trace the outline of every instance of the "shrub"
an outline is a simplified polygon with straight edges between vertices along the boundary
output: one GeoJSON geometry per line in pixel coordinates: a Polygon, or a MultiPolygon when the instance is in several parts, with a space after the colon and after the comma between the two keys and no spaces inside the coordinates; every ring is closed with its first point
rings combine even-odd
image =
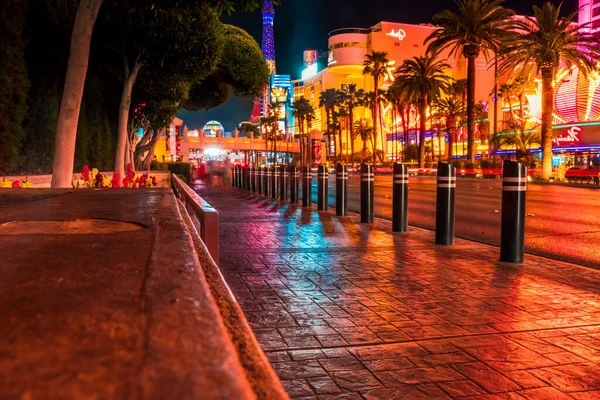
{"type": "Polygon", "coordinates": [[[179,178],[183,181],[183,182],[187,184],[189,181],[187,177],[181,174],[174,174],[179,178]]]}
{"type": "Polygon", "coordinates": [[[185,177],[185,181],[188,182],[191,180],[191,164],[184,162],[178,162],[166,163],[162,162],[152,161],[151,164],[151,170],[166,171],[168,170],[170,172],[177,175],[181,175],[185,177]]]}

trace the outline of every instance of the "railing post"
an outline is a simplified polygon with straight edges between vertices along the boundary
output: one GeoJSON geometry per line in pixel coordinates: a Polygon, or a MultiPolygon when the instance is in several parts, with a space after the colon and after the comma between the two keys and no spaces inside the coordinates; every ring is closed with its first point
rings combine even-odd
{"type": "Polygon", "coordinates": [[[263,188],[264,174],[264,170],[262,167],[258,167],[257,187],[257,191],[259,195],[262,195],[263,193],[263,188]]]}
{"type": "Polygon", "coordinates": [[[336,216],[345,216],[347,213],[348,199],[347,195],[348,189],[348,176],[347,167],[341,163],[337,163],[336,168],[336,216]]]}
{"type": "Polygon", "coordinates": [[[399,163],[394,163],[393,168],[393,190],[392,213],[392,232],[408,232],[408,196],[409,174],[407,166],[399,163]]]}
{"type": "Polygon", "coordinates": [[[360,181],[360,198],[361,202],[360,206],[361,214],[361,223],[374,223],[374,170],[373,166],[363,163],[361,164],[360,181]]]}
{"type": "Polygon", "coordinates": [[[503,164],[502,199],[501,230],[500,261],[515,263],[522,263],[524,259],[524,240],[526,208],[527,168],[523,165],[514,161],[505,160],[503,164]]]}
{"type": "Polygon", "coordinates": [[[328,204],[328,172],[326,166],[322,165],[318,165],[318,197],[317,202],[318,208],[317,206],[318,211],[323,211],[327,210],[328,204]]]}
{"type": "Polygon", "coordinates": [[[265,167],[266,171],[264,182],[264,195],[268,197],[269,197],[272,189],[271,185],[272,183],[272,167],[265,167]]]}
{"type": "Polygon", "coordinates": [[[312,194],[312,176],[310,168],[307,166],[303,166],[302,169],[302,207],[311,207],[312,199],[311,200],[312,194]]]}
{"type": "Polygon", "coordinates": [[[456,169],[448,163],[438,162],[437,173],[436,215],[436,221],[435,244],[444,245],[452,245],[454,241],[455,204],[456,178],[456,169]]]}
{"type": "Polygon", "coordinates": [[[276,165],[272,167],[273,171],[272,182],[272,186],[271,195],[272,199],[277,199],[279,194],[279,169],[277,165],[276,165]]]}
{"type": "Polygon", "coordinates": [[[280,168],[280,185],[279,189],[280,193],[280,200],[283,201],[287,201],[287,187],[289,179],[288,178],[288,171],[285,165],[281,165],[280,168]]]}
{"type": "Polygon", "coordinates": [[[290,201],[293,205],[298,203],[299,183],[299,172],[297,167],[291,165],[289,166],[290,186],[290,201]]]}

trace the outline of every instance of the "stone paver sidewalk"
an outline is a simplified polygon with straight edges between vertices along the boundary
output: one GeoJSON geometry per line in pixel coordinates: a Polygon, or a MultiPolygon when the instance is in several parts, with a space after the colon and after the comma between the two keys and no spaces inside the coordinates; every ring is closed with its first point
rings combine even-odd
{"type": "Polygon", "coordinates": [[[452,247],[434,246],[432,232],[413,228],[406,234],[392,234],[390,224],[379,220],[373,225],[360,225],[357,216],[339,218],[330,212],[319,213],[234,190],[230,195],[200,190],[201,195],[220,211],[221,219],[221,252],[220,267],[262,346],[289,394],[292,398],[345,399],[473,398],[488,399],[600,399],[600,272],[568,264],[530,256],[523,265],[499,264],[497,248],[460,240],[452,247]]]}

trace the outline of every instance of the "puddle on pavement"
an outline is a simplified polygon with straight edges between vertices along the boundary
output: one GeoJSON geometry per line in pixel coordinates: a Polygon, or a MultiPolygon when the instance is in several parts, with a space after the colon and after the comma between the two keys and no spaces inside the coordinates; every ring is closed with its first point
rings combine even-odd
{"type": "Polygon", "coordinates": [[[133,223],[102,219],[77,219],[79,220],[55,221],[12,221],[0,225],[0,235],[18,235],[41,234],[65,235],[107,234],[111,233],[135,231],[145,229],[144,226],[133,223]]]}

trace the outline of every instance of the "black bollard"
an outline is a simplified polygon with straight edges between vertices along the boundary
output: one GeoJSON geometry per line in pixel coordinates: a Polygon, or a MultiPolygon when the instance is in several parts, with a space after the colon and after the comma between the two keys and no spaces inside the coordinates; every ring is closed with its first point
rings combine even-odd
{"type": "Polygon", "coordinates": [[[264,195],[268,197],[269,197],[272,189],[271,185],[272,175],[272,167],[265,167],[266,172],[265,174],[264,185],[263,190],[264,188],[264,195]]]}
{"type": "Polygon", "coordinates": [[[237,175],[237,188],[242,189],[243,189],[242,172],[242,166],[240,165],[238,166],[237,175]]]}
{"type": "Polygon", "coordinates": [[[243,166],[241,172],[241,176],[242,188],[243,190],[247,190],[247,178],[248,168],[245,166],[243,166]]]}
{"type": "Polygon", "coordinates": [[[522,263],[524,259],[524,240],[526,208],[527,168],[518,162],[505,160],[503,164],[502,198],[501,231],[500,261],[515,263],[522,263]]]}
{"type": "Polygon", "coordinates": [[[250,167],[250,191],[253,193],[257,192],[256,191],[256,180],[255,182],[256,174],[256,170],[254,167],[250,167]]]}
{"type": "Polygon", "coordinates": [[[409,174],[407,166],[399,163],[394,163],[393,168],[393,192],[392,215],[392,232],[408,232],[408,194],[409,174]]]}
{"type": "Polygon", "coordinates": [[[280,168],[280,180],[279,189],[280,195],[279,197],[281,201],[287,201],[287,188],[289,180],[288,175],[288,171],[285,165],[281,165],[280,168]]]}
{"type": "Polygon", "coordinates": [[[361,165],[360,180],[360,198],[361,202],[360,206],[361,214],[361,223],[374,223],[374,171],[373,166],[362,163],[361,165]]]}
{"type": "Polygon", "coordinates": [[[307,165],[302,168],[302,185],[303,189],[302,194],[302,207],[312,207],[312,174],[310,169],[307,165]]]}
{"type": "Polygon", "coordinates": [[[299,182],[299,172],[298,168],[294,166],[290,166],[288,171],[290,179],[290,204],[298,204],[299,182]]]}
{"type": "Polygon", "coordinates": [[[328,172],[326,167],[322,165],[318,165],[318,196],[317,207],[318,211],[323,211],[327,210],[328,204],[328,172]]]}
{"type": "Polygon", "coordinates": [[[278,198],[279,190],[279,169],[277,165],[276,165],[272,167],[273,172],[272,176],[271,191],[271,195],[272,199],[276,199],[278,198]]]}
{"type": "Polygon", "coordinates": [[[232,181],[232,185],[233,187],[237,188],[237,174],[238,166],[236,165],[235,164],[233,168],[232,181]]]}
{"type": "Polygon", "coordinates": [[[260,195],[262,195],[263,191],[264,171],[265,170],[261,167],[258,167],[257,186],[257,193],[260,195]]]}
{"type": "Polygon", "coordinates": [[[341,163],[337,163],[336,168],[336,216],[346,216],[347,212],[348,200],[347,194],[348,190],[348,176],[347,167],[341,163]]]}
{"type": "Polygon", "coordinates": [[[455,204],[456,178],[456,169],[448,163],[438,162],[437,171],[436,215],[436,221],[435,244],[444,245],[452,245],[454,241],[455,204]]]}

